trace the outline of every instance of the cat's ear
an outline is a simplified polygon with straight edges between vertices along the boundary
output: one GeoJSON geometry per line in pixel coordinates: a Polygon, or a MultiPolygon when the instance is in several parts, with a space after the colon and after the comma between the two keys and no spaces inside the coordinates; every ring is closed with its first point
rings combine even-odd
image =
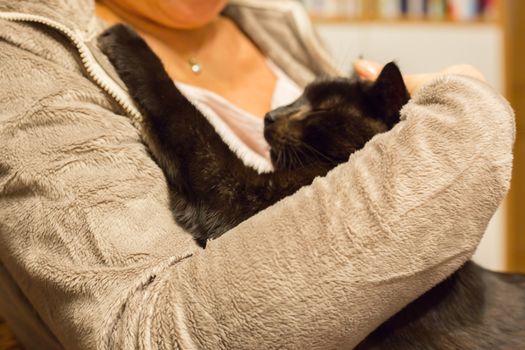
{"type": "Polygon", "coordinates": [[[399,112],[402,106],[406,104],[410,98],[401,73],[398,67],[393,61],[385,65],[378,77],[370,89],[368,96],[370,104],[374,110],[376,116],[384,120],[390,128],[399,121],[399,112]]]}

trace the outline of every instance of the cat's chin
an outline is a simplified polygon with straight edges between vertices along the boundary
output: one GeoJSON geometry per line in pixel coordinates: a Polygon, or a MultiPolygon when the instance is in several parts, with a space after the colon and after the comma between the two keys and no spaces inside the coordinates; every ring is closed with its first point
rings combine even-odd
{"type": "Polygon", "coordinates": [[[275,149],[270,146],[269,145],[268,152],[268,156],[270,161],[275,169],[279,169],[279,165],[277,164],[278,154],[275,150],[275,149]]]}
{"type": "Polygon", "coordinates": [[[283,163],[283,157],[280,153],[280,152],[275,149],[270,147],[269,150],[269,154],[270,160],[273,166],[274,170],[285,170],[287,166],[287,164],[283,163]]]}
{"type": "Polygon", "coordinates": [[[300,168],[300,164],[296,163],[291,163],[289,158],[287,157],[281,152],[273,148],[269,148],[269,154],[270,160],[275,171],[276,170],[291,170],[295,169],[300,168]]]}

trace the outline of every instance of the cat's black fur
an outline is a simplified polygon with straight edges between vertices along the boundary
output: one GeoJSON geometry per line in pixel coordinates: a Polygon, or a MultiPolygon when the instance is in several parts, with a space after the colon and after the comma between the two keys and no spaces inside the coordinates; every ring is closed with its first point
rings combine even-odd
{"type": "Polygon", "coordinates": [[[276,169],[270,173],[260,174],[245,165],[231,150],[204,116],[182,95],[168,76],[159,60],[140,37],[126,27],[118,25],[100,37],[99,43],[114,65],[145,118],[145,139],[153,156],[163,170],[170,185],[171,202],[176,220],[204,246],[207,239],[217,237],[251,216],[304,186],[310,184],[316,176],[324,175],[336,165],[347,161],[350,154],[359,149],[376,134],[388,130],[399,121],[399,111],[409,98],[400,73],[396,65],[392,63],[386,66],[376,83],[364,82],[343,78],[316,81],[308,86],[301,97],[291,105],[271,111],[265,118],[265,136],[271,146],[271,156],[276,169]]]}
{"type": "MultiPolygon", "coordinates": [[[[348,160],[350,154],[359,149],[376,134],[391,129],[399,120],[399,110],[408,100],[408,94],[397,66],[392,63],[386,66],[375,83],[345,78],[333,78],[317,81],[309,85],[301,97],[290,105],[269,112],[265,119],[265,136],[271,147],[271,156],[275,169],[272,173],[260,174],[244,165],[226,145],[203,115],[179,92],[165,71],[160,61],[139,36],[127,27],[120,25],[111,28],[99,37],[99,45],[114,65],[144,115],[145,139],[153,156],[163,170],[169,183],[174,216],[179,223],[195,236],[198,242],[204,247],[208,238],[215,238],[254,214],[313,181],[314,177],[324,175],[335,166],[348,160]]],[[[394,316],[366,338],[356,349],[517,349],[525,344],[525,277],[496,274],[482,269],[471,263],[467,263],[453,275],[394,316]]]]}

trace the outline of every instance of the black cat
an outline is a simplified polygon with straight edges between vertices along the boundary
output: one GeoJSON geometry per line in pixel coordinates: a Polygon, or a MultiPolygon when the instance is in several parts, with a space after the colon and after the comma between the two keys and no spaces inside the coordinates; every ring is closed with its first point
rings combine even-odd
{"type": "Polygon", "coordinates": [[[100,45],[114,65],[145,118],[145,139],[153,156],[163,170],[170,185],[173,213],[179,224],[192,234],[203,247],[208,238],[215,238],[282,198],[311,183],[316,176],[324,175],[335,166],[348,160],[350,154],[364,146],[375,134],[386,131],[399,121],[399,110],[409,99],[401,74],[394,62],[386,66],[375,83],[343,78],[320,80],[309,85],[299,99],[290,105],[272,111],[266,114],[264,135],[271,147],[270,154],[275,168],[275,172],[260,174],[246,166],[231,150],[204,116],[181,94],[165,71],[160,61],[141,38],[125,26],[115,26],[99,38],[100,45]]]}
{"type": "MultiPolygon", "coordinates": [[[[175,219],[205,247],[207,238],[216,238],[234,226],[326,173],[335,166],[348,160],[350,154],[361,148],[376,134],[389,130],[399,121],[399,109],[410,99],[396,64],[387,64],[375,83],[346,78],[333,78],[316,81],[307,86],[302,96],[293,103],[270,112],[265,116],[265,137],[271,147],[270,155],[275,168],[273,173],[260,174],[244,165],[222,140],[204,116],[178,91],[157,57],[134,31],[123,25],[118,25],[109,29],[99,37],[99,45],[112,62],[144,116],[145,139],[153,156],[164,172],[170,186],[172,207],[175,219]]],[[[510,276],[488,272],[468,262],[449,278],[424,295],[386,322],[357,346],[358,350],[371,349],[517,349],[525,343],[525,276],[510,276]]]]}

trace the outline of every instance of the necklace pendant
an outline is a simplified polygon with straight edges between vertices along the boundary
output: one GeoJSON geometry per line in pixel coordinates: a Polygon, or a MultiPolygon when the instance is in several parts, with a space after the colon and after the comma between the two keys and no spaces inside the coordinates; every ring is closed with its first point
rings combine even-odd
{"type": "Polygon", "coordinates": [[[195,74],[199,74],[202,72],[202,68],[199,62],[193,57],[192,57],[188,59],[188,62],[191,68],[191,71],[195,74]]]}

